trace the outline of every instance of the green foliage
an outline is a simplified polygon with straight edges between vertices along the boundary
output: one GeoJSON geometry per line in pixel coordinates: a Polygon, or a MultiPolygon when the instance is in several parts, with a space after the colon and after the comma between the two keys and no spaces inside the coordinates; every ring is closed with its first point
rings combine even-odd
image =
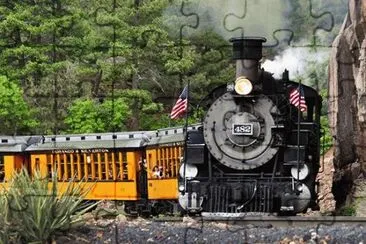
{"type": "Polygon", "coordinates": [[[68,110],[68,115],[65,120],[65,124],[69,127],[67,132],[72,133],[85,133],[100,132],[104,129],[102,125],[98,116],[97,104],[94,100],[86,99],[81,99],[75,101],[68,110]]]}
{"type": "Polygon", "coordinates": [[[18,80],[25,92],[26,101],[37,110],[36,118],[43,123],[32,133],[85,132],[94,132],[123,130],[152,129],[171,122],[167,118],[172,104],[185,84],[190,81],[193,89],[191,100],[193,105],[215,85],[224,83],[233,78],[233,68],[227,69],[230,53],[221,62],[221,55],[216,48],[228,43],[212,31],[203,32],[180,40],[177,34],[182,21],[174,21],[178,28],[171,28],[169,20],[177,18],[166,9],[174,3],[179,11],[181,2],[166,0],[140,1],[117,0],[115,8],[111,12],[111,2],[96,1],[78,1],[70,0],[54,2],[17,1],[5,2],[0,9],[3,18],[0,24],[0,42],[4,48],[0,51],[0,72],[7,74],[12,79],[18,80]],[[145,94],[123,94],[133,98],[128,103],[132,117],[126,122],[124,114],[110,107],[120,107],[124,110],[123,101],[113,101],[106,99],[103,106],[94,100],[100,97],[111,97],[113,88],[115,94],[124,89],[137,89],[151,91],[151,102],[144,98],[145,94]],[[92,97],[94,102],[83,103],[78,100],[84,97],[92,97]],[[161,116],[164,107],[159,101],[163,99],[166,116],[161,116]],[[91,115],[81,115],[84,110],[91,115]],[[87,125],[77,125],[86,121],[87,125]],[[172,101],[166,101],[168,96],[172,101]]]}
{"type": "Polygon", "coordinates": [[[328,93],[327,89],[323,89],[319,92],[323,100],[322,105],[321,115],[320,119],[322,132],[321,140],[320,138],[321,146],[320,151],[321,155],[323,155],[332,147],[333,143],[333,139],[330,128],[329,124],[328,111],[328,93]]]}
{"type": "Polygon", "coordinates": [[[127,103],[132,112],[132,116],[130,118],[128,122],[128,128],[132,130],[146,130],[151,129],[156,126],[155,123],[159,124],[161,119],[165,120],[161,116],[160,112],[162,112],[162,104],[153,102],[152,98],[151,93],[145,90],[140,90],[137,89],[133,90],[125,90],[121,91],[120,95],[123,100],[127,103]]]}
{"type": "Polygon", "coordinates": [[[329,123],[327,115],[323,115],[320,119],[321,121],[322,135],[320,140],[321,144],[321,148],[320,152],[322,156],[324,154],[332,147],[333,143],[333,139],[331,135],[331,132],[329,127],[329,123]]]}
{"type": "Polygon", "coordinates": [[[16,0],[3,2],[0,9],[2,18],[0,22],[0,41],[1,45],[0,54],[0,73],[5,74],[12,80],[19,82],[23,89],[26,102],[37,112],[33,115],[42,123],[37,129],[28,131],[28,133],[48,133],[57,131],[57,127],[63,127],[58,122],[65,112],[62,108],[67,107],[70,99],[66,98],[70,94],[70,90],[75,90],[75,84],[80,83],[75,79],[75,75],[70,75],[76,69],[68,69],[68,63],[75,62],[85,49],[83,41],[85,34],[85,19],[83,19],[82,11],[74,0],[56,1],[23,1],[16,0]]]}
{"type": "Polygon", "coordinates": [[[160,124],[161,117],[162,105],[158,103],[153,102],[151,95],[148,91],[135,89],[136,90],[123,90],[117,94],[115,99],[108,98],[101,102],[94,99],[78,99],[69,107],[67,116],[65,119],[68,133],[87,133],[100,132],[123,131],[127,129],[132,130],[152,129],[156,124],[160,124]]]}
{"type": "Polygon", "coordinates": [[[131,115],[131,110],[128,105],[128,104],[125,99],[121,98],[117,98],[117,99],[110,100],[106,100],[98,106],[98,110],[100,117],[99,117],[101,121],[104,125],[104,132],[113,131],[122,131],[127,129],[126,126],[126,122],[131,115]]]}
{"type": "Polygon", "coordinates": [[[216,47],[227,45],[225,40],[217,34],[210,30],[206,31],[190,37],[191,41],[200,47],[195,49],[197,54],[195,58],[193,68],[189,71],[193,74],[186,78],[189,79],[191,86],[191,94],[190,92],[191,101],[200,101],[202,97],[208,95],[208,92],[212,90],[218,86],[235,80],[235,67],[231,61],[232,51],[230,48],[218,51],[216,47]]]}
{"type": "Polygon", "coordinates": [[[76,8],[73,0],[68,0],[56,3],[48,1],[23,1],[15,0],[13,1],[8,1],[1,6],[0,11],[2,18],[0,25],[0,42],[4,48],[0,53],[0,66],[1,73],[5,73],[12,79],[21,80],[25,83],[32,80],[40,80],[50,72],[57,66],[59,61],[66,60],[60,57],[71,57],[77,55],[82,48],[79,44],[82,39],[84,34],[83,28],[79,28],[83,23],[81,16],[81,9],[76,8]],[[79,51],[71,50],[66,47],[70,45],[79,46],[79,51]]]}
{"type": "Polygon", "coordinates": [[[88,34],[85,38],[89,52],[84,57],[82,61],[88,68],[89,72],[94,73],[98,70],[103,70],[103,83],[100,88],[101,90],[105,89],[113,83],[118,84],[122,88],[141,88],[140,83],[149,82],[151,78],[155,78],[159,71],[164,70],[164,64],[169,61],[173,54],[167,55],[163,53],[164,48],[170,41],[166,30],[162,28],[161,17],[164,10],[167,7],[169,0],[139,1],[134,1],[116,0],[117,7],[112,11],[105,11],[111,8],[111,2],[106,2],[94,0],[92,1],[84,1],[86,6],[86,11],[95,18],[88,18],[88,34]]]}
{"type": "Polygon", "coordinates": [[[320,52],[320,54],[317,50],[313,50],[309,52],[314,58],[307,60],[304,74],[301,78],[303,83],[312,87],[318,91],[322,92],[320,91],[327,89],[328,67],[328,56],[329,55],[324,52],[320,52]]]}
{"type": "Polygon", "coordinates": [[[67,117],[65,119],[65,123],[68,127],[67,132],[70,133],[92,133],[112,131],[119,130],[126,130],[125,124],[129,116],[131,115],[131,111],[128,106],[124,99],[119,98],[112,100],[106,100],[102,103],[99,103],[98,101],[90,99],[80,99],[75,101],[69,108],[67,117]]]}
{"type": "Polygon", "coordinates": [[[164,128],[166,128],[177,125],[177,124],[182,125],[184,124],[184,120],[180,120],[180,123],[176,123],[176,121],[172,121],[170,118],[170,113],[167,111],[163,113],[158,113],[154,115],[148,116],[146,116],[144,121],[143,122],[143,126],[146,125],[148,126],[146,128],[150,130],[156,130],[164,128]]]}
{"type": "Polygon", "coordinates": [[[38,124],[32,117],[32,112],[27,104],[23,98],[23,92],[19,86],[15,83],[9,80],[4,76],[0,76],[0,124],[1,122],[0,133],[3,134],[15,134],[24,132],[31,128],[34,128],[38,124]]]}
{"type": "Polygon", "coordinates": [[[352,204],[350,205],[341,207],[338,211],[338,215],[343,216],[355,216],[356,214],[356,209],[354,205],[352,204]]]}
{"type": "MultiPolygon", "coordinates": [[[[294,35],[294,41],[301,43],[305,39],[311,42],[315,41],[317,43],[331,43],[337,34],[347,12],[348,1],[322,0],[305,0],[290,0],[289,3],[290,11],[289,9],[287,16],[288,20],[288,27],[292,30],[296,30],[296,35],[294,35]],[[325,12],[329,11],[334,21],[335,25],[334,27],[327,23],[319,23],[319,19],[313,17],[318,13],[325,12]],[[320,31],[314,32],[316,27],[322,27],[326,29],[332,28],[329,33],[324,31],[320,31]],[[308,37],[313,37],[317,39],[312,40],[308,37]]],[[[330,16],[325,16],[328,18],[330,16]]]]}
{"type": "MultiPolygon", "coordinates": [[[[224,48],[229,43],[207,25],[201,30],[180,27],[189,23],[194,19],[183,15],[181,11],[181,1],[163,0],[137,1],[128,0],[104,1],[95,0],[33,1],[12,0],[3,2],[0,8],[0,73],[19,83],[24,92],[25,101],[36,112],[32,115],[41,122],[38,127],[26,126],[16,132],[37,134],[67,132],[96,132],[145,129],[153,129],[179,123],[168,118],[169,111],[185,84],[191,83],[190,103],[193,107],[214,87],[234,80],[235,70],[231,60],[231,48],[224,48]],[[150,98],[146,99],[143,90],[150,92],[150,98]],[[138,90],[136,94],[131,94],[131,89],[138,90]],[[121,91],[128,89],[121,97],[121,91]],[[101,98],[106,98],[104,102],[100,103],[101,98]],[[111,96],[117,99],[113,103],[111,96]],[[184,35],[181,40],[181,30],[184,35]],[[127,101],[123,96],[129,97],[127,101]]],[[[313,3],[313,14],[332,7],[332,13],[338,24],[344,16],[344,2],[327,0],[311,1],[292,0],[289,4],[288,22],[292,29],[296,29],[295,41],[299,42],[314,35],[313,31],[319,20],[311,17],[309,13],[309,3],[313,3]]],[[[325,88],[326,63],[308,62],[305,83],[317,86],[319,90],[325,88]]],[[[201,2],[193,0],[185,3],[185,10],[199,6],[201,2]]],[[[211,23],[210,16],[205,14],[200,17],[200,27],[206,23],[211,23]]],[[[315,35],[320,38],[329,38],[329,33],[323,37],[320,29],[315,35]]],[[[15,132],[13,127],[9,133],[15,132]]],[[[332,32],[337,32],[335,27],[332,32]]]]}
{"type": "Polygon", "coordinates": [[[6,195],[4,191],[4,189],[0,189],[0,239],[0,243],[18,243],[20,242],[20,238],[16,230],[9,221],[9,200],[6,195]]]}
{"type": "MultiPolygon", "coordinates": [[[[72,227],[72,224],[80,220],[81,215],[94,206],[82,204],[83,199],[89,190],[83,187],[83,182],[73,183],[68,183],[65,190],[61,193],[58,192],[58,183],[56,175],[51,179],[43,178],[39,172],[35,172],[33,179],[24,168],[19,173],[15,173],[12,179],[9,183],[9,187],[0,198],[2,203],[1,207],[5,214],[3,215],[1,220],[7,224],[0,226],[1,233],[5,233],[1,237],[7,238],[8,237],[19,238],[25,243],[34,242],[44,243],[51,241],[58,231],[63,231],[72,227]]],[[[5,238],[4,242],[9,241],[5,238]]]]}

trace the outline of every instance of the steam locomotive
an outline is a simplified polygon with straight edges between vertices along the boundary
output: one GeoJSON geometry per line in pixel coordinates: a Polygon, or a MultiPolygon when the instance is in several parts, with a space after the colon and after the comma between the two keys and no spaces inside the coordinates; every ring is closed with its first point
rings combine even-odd
{"type": "Polygon", "coordinates": [[[317,92],[310,87],[289,81],[288,70],[284,71],[282,79],[275,79],[271,74],[260,67],[260,60],[262,56],[262,45],[266,40],[262,38],[233,38],[233,58],[236,62],[236,81],[214,89],[207,102],[206,113],[202,126],[195,130],[189,131],[184,161],[180,169],[179,186],[179,203],[183,210],[189,213],[205,212],[210,213],[270,212],[295,214],[306,211],[310,207],[316,210],[317,204],[316,176],[319,170],[320,118],[321,98],[317,92]]]}
{"type": "Polygon", "coordinates": [[[195,214],[200,213],[207,215],[221,213],[236,215],[245,212],[269,212],[294,214],[306,211],[309,207],[317,208],[316,176],[319,169],[319,154],[321,96],[314,90],[307,86],[290,81],[286,69],[281,79],[274,79],[271,74],[260,68],[264,38],[233,38],[233,58],[236,62],[236,80],[213,90],[202,103],[203,110],[207,111],[202,123],[187,127],[161,129],[156,131],[147,131],[66,135],[0,136],[0,193],[10,185],[15,171],[25,168],[32,174],[37,169],[45,180],[56,176],[60,185],[59,190],[66,189],[65,185],[84,180],[88,191],[85,198],[89,200],[98,200],[102,199],[122,201],[126,212],[130,214],[141,214],[145,215],[176,212],[179,208],[184,213],[195,214]]]}

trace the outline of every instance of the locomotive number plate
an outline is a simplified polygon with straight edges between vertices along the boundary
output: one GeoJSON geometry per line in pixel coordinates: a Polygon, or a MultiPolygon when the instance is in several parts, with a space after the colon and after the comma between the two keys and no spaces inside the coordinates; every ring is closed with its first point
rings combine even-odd
{"type": "Polygon", "coordinates": [[[232,130],[232,134],[235,135],[253,135],[253,124],[245,123],[243,124],[233,124],[232,130]]]}

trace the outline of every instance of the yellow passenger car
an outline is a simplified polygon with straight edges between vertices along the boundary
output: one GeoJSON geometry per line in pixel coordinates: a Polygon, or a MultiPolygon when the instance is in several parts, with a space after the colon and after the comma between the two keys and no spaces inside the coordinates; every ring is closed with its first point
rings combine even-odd
{"type": "MultiPolygon", "coordinates": [[[[183,157],[184,151],[185,135],[185,131],[183,127],[179,127],[175,128],[171,128],[158,130],[155,134],[151,136],[150,140],[147,144],[146,148],[146,152],[148,179],[148,198],[152,205],[152,212],[157,214],[162,213],[173,213],[178,211],[178,185],[179,171],[183,157]]],[[[189,130],[194,129],[199,125],[193,125],[187,129],[189,130]]]]}
{"type": "Polygon", "coordinates": [[[173,129],[169,130],[158,131],[156,136],[151,138],[150,142],[148,142],[146,150],[148,178],[148,195],[150,200],[177,199],[178,186],[177,185],[177,180],[181,157],[182,157],[184,141],[184,136],[181,129],[173,129]]]}
{"type": "Polygon", "coordinates": [[[25,136],[0,136],[0,183],[2,186],[6,186],[6,182],[8,182],[12,176],[14,171],[19,170],[23,167],[28,167],[29,163],[29,157],[26,155],[25,150],[29,144],[32,144],[33,142],[38,140],[37,137],[25,136]]]}
{"type": "Polygon", "coordinates": [[[0,136],[0,181],[4,189],[15,171],[25,167],[31,175],[36,169],[46,178],[51,178],[55,173],[59,183],[59,191],[66,190],[66,183],[82,181],[86,189],[90,189],[86,197],[87,200],[123,200],[126,213],[137,214],[163,213],[176,211],[178,204],[178,184],[179,170],[183,153],[185,135],[183,127],[163,129],[156,131],[84,134],[48,136],[0,136]]]}
{"type": "MultiPolygon", "coordinates": [[[[26,148],[26,152],[30,155],[30,171],[37,169],[46,177],[51,177],[53,172],[57,172],[57,177],[59,182],[78,181],[82,180],[86,182],[86,187],[91,189],[86,197],[88,199],[97,200],[101,199],[116,200],[138,200],[141,196],[137,182],[139,168],[139,164],[144,154],[144,145],[149,138],[142,132],[132,132],[130,133],[114,133],[49,136],[45,136],[39,143],[35,143],[26,148]]],[[[61,189],[63,189],[61,182],[61,189]]]]}

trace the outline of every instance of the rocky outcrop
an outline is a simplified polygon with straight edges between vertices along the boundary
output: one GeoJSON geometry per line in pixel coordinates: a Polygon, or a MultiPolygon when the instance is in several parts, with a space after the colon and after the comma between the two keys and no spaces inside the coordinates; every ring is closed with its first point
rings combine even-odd
{"type": "Polygon", "coordinates": [[[364,179],[358,179],[354,181],[354,185],[352,195],[352,200],[351,207],[352,205],[355,211],[355,215],[358,216],[362,217],[366,217],[366,180],[364,179]]]}
{"type": "Polygon", "coordinates": [[[332,187],[334,171],[333,160],[333,154],[334,149],[332,147],[325,155],[317,176],[317,181],[319,182],[318,191],[318,201],[320,209],[320,213],[323,214],[330,214],[334,212],[336,206],[333,193],[332,192],[332,187]]]}
{"type": "MultiPolygon", "coordinates": [[[[334,140],[334,151],[333,155],[334,159],[336,185],[342,182],[352,182],[366,172],[366,50],[366,0],[349,0],[349,12],[345,19],[342,27],[338,36],[333,43],[329,69],[329,114],[330,124],[334,140]]],[[[339,200],[339,190],[336,189],[334,193],[339,200]]]]}

